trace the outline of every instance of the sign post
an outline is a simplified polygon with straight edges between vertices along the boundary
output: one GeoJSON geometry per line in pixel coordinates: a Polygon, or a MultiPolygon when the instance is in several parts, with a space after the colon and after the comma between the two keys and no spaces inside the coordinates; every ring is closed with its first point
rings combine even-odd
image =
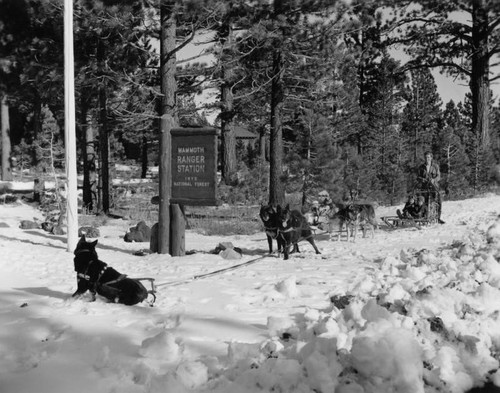
{"type": "MultiPolygon", "coordinates": [[[[161,175],[160,182],[166,185],[165,189],[170,190],[169,209],[169,220],[163,225],[168,225],[169,233],[169,249],[172,256],[185,256],[185,222],[184,205],[199,206],[205,206],[216,205],[217,163],[217,139],[218,131],[212,128],[174,128],[170,130],[171,142],[171,151],[164,154],[170,159],[170,177],[161,175]]],[[[152,239],[150,246],[151,252],[157,252],[159,248],[159,222],[157,226],[153,226],[152,239]]],[[[164,188],[160,186],[160,204],[162,198],[166,198],[164,188]]]]}
{"type": "Polygon", "coordinates": [[[217,130],[210,128],[176,128],[171,130],[172,140],[172,189],[171,204],[187,205],[210,206],[216,205],[217,158],[217,130]]]}

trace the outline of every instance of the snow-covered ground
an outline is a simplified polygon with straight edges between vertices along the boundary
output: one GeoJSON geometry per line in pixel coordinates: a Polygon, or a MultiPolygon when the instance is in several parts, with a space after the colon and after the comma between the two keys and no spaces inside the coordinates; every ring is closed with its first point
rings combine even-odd
{"type": "MultiPolygon", "coordinates": [[[[443,204],[444,225],[388,231],[379,228],[374,238],[360,239],[355,243],[329,241],[327,235],[318,233],[315,241],[323,254],[317,256],[309,244],[301,242],[301,252],[287,261],[268,255],[264,232],[251,236],[213,237],[186,231],[186,249],[195,253],[182,257],[155,254],[138,257],[133,252],[149,247],[148,243],[125,243],[122,236],[135,223],[112,219],[100,229],[98,251],[100,258],[129,277],[154,277],[158,285],[157,304],[130,306],[108,303],[101,298],[91,303],[89,295],[77,300],[70,298],[76,287],[72,253],[66,251],[65,236],[53,236],[41,230],[20,230],[19,220],[43,217],[29,205],[0,205],[0,393],[220,392],[235,393],[265,392],[312,393],[464,392],[489,380],[500,386],[500,220],[500,196],[490,196],[443,204]],[[230,242],[244,251],[242,260],[228,260],[210,252],[221,242],[230,242]],[[197,279],[192,277],[263,257],[246,266],[197,279]]],[[[379,216],[392,215],[397,207],[376,209],[379,216]]]]}

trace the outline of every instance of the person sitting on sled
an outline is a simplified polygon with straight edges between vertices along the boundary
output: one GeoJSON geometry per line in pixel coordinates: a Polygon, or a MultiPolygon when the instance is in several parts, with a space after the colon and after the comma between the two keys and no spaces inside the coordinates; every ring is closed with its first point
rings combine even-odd
{"type": "Polygon", "coordinates": [[[413,214],[412,214],[414,218],[427,218],[427,213],[428,211],[427,206],[425,202],[425,197],[421,195],[421,196],[418,197],[416,206],[415,207],[413,214]]]}
{"type": "Polygon", "coordinates": [[[416,210],[417,206],[414,195],[410,195],[402,211],[401,212],[398,208],[397,213],[397,214],[400,219],[409,219],[414,218],[414,214],[416,210]]]}

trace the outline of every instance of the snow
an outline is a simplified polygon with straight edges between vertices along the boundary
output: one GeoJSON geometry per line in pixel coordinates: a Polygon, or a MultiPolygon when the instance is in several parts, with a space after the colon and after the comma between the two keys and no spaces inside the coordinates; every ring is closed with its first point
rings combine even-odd
{"type": "MultiPolygon", "coordinates": [[[[500,197],[491,195],[480,198],[443,202],[444,225],[376,231],[375,238],[358,238],[356,243],[331,241],[320,231],[315,238],[322,255],[316,255],[308,242],[300,243],[301,254],[292,254],[289,260],[267,255],[267,243],[264,232],[249,236],[211,237],[186,230],[186,249],[195,252],[182,258],[156,254],[139,257],[132,253],[148,247],[148,243],[124,243],[123,236],[134,223],[112,219],[100,228],[99,258],[129,277],[154,277],[158,286],[157,300],[153,308],[145,304],[130,306],[108,303],[101,298],[91,303],[89,294],[77,300],[70,297],[77,287],[72,254],[66,251],[65,236],[53,236],[41,230],[23,230],[18,227],[21,220],[43,219],[41,213],[28,204],[0,205],[0,372],[0,391],[5,393],[130,392],[219,392],[223,393],[288,392],[307,393],[464,392],[489,380],[499,386],[500,320],[500,197]],[[228,260],[212,252],[220,242],[229,242],[243,251],[241,260],[228,260]],[[241,267],[197,279],[194,277],[251,261],[241,267]]],[[[377,216],[393,215],[397,207],[377,207],[377,216]]]]}

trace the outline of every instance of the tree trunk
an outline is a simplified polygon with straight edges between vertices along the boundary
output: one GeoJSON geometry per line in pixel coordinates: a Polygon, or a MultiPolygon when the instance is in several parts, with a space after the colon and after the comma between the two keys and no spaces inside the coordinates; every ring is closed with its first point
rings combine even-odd
{"type": "MultiPolygon", "coordinates": [[[[41,133],[42,127],[42,102],[40,97],[37,91],[35,89],[34,93],[33,114],[33,140],[35,141],[41,133]]],[[[40,159],[37,155],[37,149],[33,149],[31,158],[33,167],[34,166],[35,168],[38,164],[40,159]]]]}
{"type": "MultiPolygon", "coordinates": [[[[301,204],[302,208],[307,203],[308,197],[311,187],[311,178],[310,167],[306,165],[303,175],[302,193],[301,204]]],[[[312,146],[312,142],[313,126],[309,117],[307,126],[308,130],[307,139],[307,149],[306,154],[307,162],[309,163],[311,162],[312,154],[311,150],[312,146]]]]}
{"type": "MultiPolygon", "coordinates": [[[[283,205],[285,201],[285,194],[282,182],[282,160],[283,154],[282,131],[284,96],[284,85],[283,81],[284,67],[282,48],[282,40],[276,40],[273,55],[273,63],[271,93],[271,116],[270,139],[270,168],[269,203],[272,205],[283,205]]],[[[283,0],[274,0],[275,21],[277,22],[282,11],[283,7],[283,0]]]]}
{"type": "MultiPolygon", "coordinates": [[[[418,164],[419,160],[419,135],[420,121],[418,121],[417,124],[413,123],[414,133],[414,143],[413,160],[413,164],[412,166],[416,168],[418,164]]],[[[415,89],[415,94],[416,100],[415,98],[416,112],[417,114],[421,112],[419,111],[420,103],[420,97],[418,84],[415,89]]]]}
{"type": "MultiPolygon", "coordinates": [[[[368,114],[367,105],[366,93],[367,87],[366,79],[365,75],[364,60],[363,55],[359,61],[357,71],[358,76],[359,96],[359,104],[362,115],[364,116],[368,114]]],[[[362,140],[362,134],[366,132],[366,123],[364,123],[362,128],[356,134],[355,139],[357,150],[358,155],[363,156],[364,147],[362,140]]],[[[360,31],[361,37],[361,45],[360,52],[363,53],[365,52],[365,39],[363,29],[360,31]]]]}
{"type": "Polygon", "coordinates": [[[148,143],[146,135],[144,135],[143,134],[141,150],[142,148],[141,161],[141,178],[144,179],[147,177],[148,165],[148,143]]]}
{"type": "Polygon", "coordinates": [[[236,141],[233,117],[233,96],[229,82],[226,79],[229,71],[224,69],[225,81],[222,86],[222,106],[223,110],[221,114],[221,125],[222,165],[222,176],[225,184],[230,185],[236,181],[236,141]]]}
{"type": "Polygon", "coordinates": [[[474,144],[473,171],[473,188],[474,194],[475,196],[479,188],[479,177],[480,161],[480,157],[479,157],[481,149],[480,148],[480,139],[479,135],[476,135],[475,138],[474,144]]]}
{"type": "Polygon", "coordinates": [[[261,126],[259,130],[259,157],[263,164],[266,161],[267,157],[267,145],[266,131],[265,126],[261,126]]]}
{"type": "Polygon", "coordinates": [[[99,41],[97,52],[97,60],[100,74],[102,77],[99,88],[100,125],[99,132],[99,144],[100,166],[100,176],[99,181],[101,189],[100,191],[101,197],[101,209],[105,214],[109,214],[110,202],[110,190],[109,167],[109,138],[107,116],[107,98],[106,85],[104,81],[105,67],[105,49],[103,41],[99,41]]]}
{"type": "MultiPolygon", "coordinates": [[[[171,223],[170,210],[171,186],[171,130],[175,127],[177,116],[177,109],[175,97],[177,89],[176,77],[176,57],[175,52],[176,42],[176,21],[175,0],[162,0],[160,4],[161,32],[160,55],[161,90],[162,96],[161,111],[160,144],[159,187],[159,197],[158,246],[158,253],[163,254],[179,255],[182,251],[182,246],[171,244],[170,227],[171,223]]],[[[179,205],[171,207],[178,209],[179,205]]]]}
{"type": "Polygon", "coordinates": [[[451,172],[452,168],[451,159],[451,147],[452,149],[451,143],[448,143],[446,150],[446,164],[447,170],[445,178],[445,182],[446,186],[445,190],[448,190],[449,188],[451,172]]]}
{"type": "Polygon", "coordinates": [[[1,144],[2,148],[1,167],[2,167],[1,178],[3,181],[7,181],[12,180],[12,173],[10,163],[11,148],[10,133],[9,107],[7,101],[7,96],[3,95],[1,99],[1,144]]]}
{"type": "Polygon", "coordinates": [[[107,123],[107,96],[105,87],[101,87],[99,90],[100,118],[99,143],[100,163],[100,175],[101,197],[101,209],[105,214],[109,214],[110,202],[110,190],[109,167],[109,139],[107,123]]]}
{"type": "Polygon", "coordinates": [[[233,117],[234,119],[233,105],[234,99],[232,89],[232,85],[233,73],[229,66],[229,62],[224,62],[225,57],[224,54],[225,48],[232,46],[232,31],[229,18],[226,18],[226,24],[225,29],[227,36],[223,38],[224,42],[223,55],[223,83],[221,89],[221,99],[222,109],[221,118],[222,172],[222,177],[225,184],[230,185],[235,183],[237,170],[236,165],[236,141],[233,117]]]}
{"type": "Polygon", "coordinates": [[[81,104],[81,118],[83,142],[82,144],[83,172],[83,207],[87,213],[93,212],[94,208],[94,201],[96,198],[97,190],[95,156],[94,141],[95,133],[92,116],[88,115],[88,105],[82,97],[81,104]]]}
{"type": "Polygon", "coordinates": [[[473,47],[471,63],[471,71],[470,86],[472,97],[472,131],[480,138],[480,142],[485,147],[489,141],[489,109],[490,103],[489,72],[488,35],[488,11],[486,8],[484,0],[474,0],[472,12],[472,35],[473,47]]]}

